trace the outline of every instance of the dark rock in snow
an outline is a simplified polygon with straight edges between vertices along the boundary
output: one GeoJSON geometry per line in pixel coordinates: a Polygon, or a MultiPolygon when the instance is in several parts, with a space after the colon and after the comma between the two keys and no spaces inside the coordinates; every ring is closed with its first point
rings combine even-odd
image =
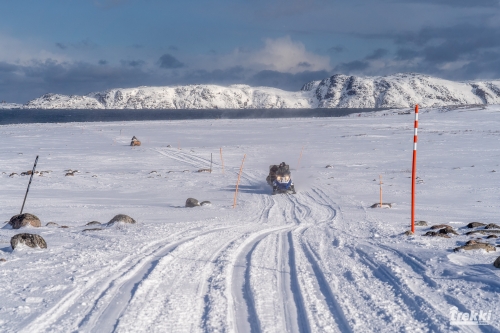
{"type": "Polygon", "coordinates": [[[443,228],[438,231],[438,233],[443,234],[451,234],[449,233],[456,235],[460,235],[450,226],[446,226],[448,227],[443,228]]]}
{"type": "Polygon", "coordinates": [[[135,224],[136,222],[134,219],[127,215],[123,214],[119,214],[114,217],[108,222],[108,225],[112,225],[116,222],[120,222],[130,224],[135,224]]]}
{"type": "Polygon", "coordinates": [[[440,229],[444,228],[449,227],[448,225],[444,224],[438,224],[440,225],[435,225],[431,226],[430,230],[431,229],[433,230],[436,229],[440,229]]]}
{"type": "Polygon", "coordinates": [[[211,202],[209,201],[203,201],[199,204],[202,206],[212,205],[211,204],[211,202]]]}
{"type": "Polygon", "coordinates": [[[100,231],[104,229],[100,228],[91,228],[89,229],[85,229],[81,232],[92,231],[100,231]]]}
{"type": "Polygon", "coordinates": [[[496,248],[493,246],[487,243],[483,243],[477,242],[476,243],[462,246],[460,247],[455,248],[454,251],[457,252],[461,250],[472,250],[483,249],[487,251],[488,252],[492,251],[496,251],[496,248]]]}
{"type": "Polygon", "coordinates": [[[186,200],[185,207],[193,207],[200,206],[200,205],[197,199],[191,198],[189,198],[186,200]]]}
{"type": "Polygon", "coordinates": [[[449,238],[451,237],[444,233],[435,232],[433,231],[429,231],[422,236],[438,237],[449,238]]]}
{"type": "Polygon", "coordinates": [[[496,224],[492,223],[491,223],[487,225],[486,225],[484,229],[500,229],[500,226],[496,224]]]}
{"type": "Polygon", "coordinates": [[[429,224],[425,221],[416,221],[415,224],[415,226],[426,226],[429,224]]]}
{"type": "Polygon", "coordinates": [[[474,228],[482,226],[485,226],[486,224],[479,222],[472,222],[468,224],[467,227],[470,228],[474,228]]]}
{"type": "Polygon", "coordinates": [[[23,234],[18,234],[12,237],[10,243],[11,241],[11,245],[12,249],[15,249],[20,244],[24,244],[32,248],[37,248],[35,247],[43,248],[47,248],[47,245],[44,239],[40,235],[25,233],[21,233],[23,234]]]}
{"type": "Polygon", "coordinates": [[[498,238],[498,236],[494,235],[490,235],[486,237],[487,239],[498,238]]]}
{"type": "Polygon", "coordinates": [[[59,225],[57,223],[53,222],[49,222],[45,225],[48,227],[58,227],[59,225]]]}
{"type": "Polygon", "coordinates": [[[18,229],[22,227],[30,226],[35,227],[41,227],[41,222],[38,217],[32,214],[26,213],[22,214],[19,214],[12,217],[9,222],[13,229],[18,229]]]}
{"type": "Polygon", "coordinates": [[[500,268],[500,257],[498,257],[494,262],[493,264],[496,268],[500,268]]]}
{"type": "Polygon", "coordinates": [[[97,221],[92,221],[90,222],[89,222],[85,225],[101,225],[101,223],[97,221]]]}

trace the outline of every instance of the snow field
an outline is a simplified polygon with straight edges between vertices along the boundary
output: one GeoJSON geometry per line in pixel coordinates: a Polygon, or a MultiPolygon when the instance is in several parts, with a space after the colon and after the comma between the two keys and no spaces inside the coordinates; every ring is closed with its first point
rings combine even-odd
{"type": "Polygon", "coordinates": [[[52,172],[34,177],[25,210],[40,217],[43,227],[20,230],[0,229],[0,276],[0,331],[10,332],[169,332],[385,332],[389,331],[434,332],[497,332],[500,328],[499,271],[491,264],[500,253],[478,251],[453,253],[452,249],[475,237],[498,246],[497,239],[485,239],[485,235],[465,236],[467,222],[497,223],[500,209],[499,172],[500,110],[497,105],[485,108],[421,110],[418,159],[417,218],[433,224],[447,223],[461,234],[448,239],[422,237],[429,228],[417,226],[417,235],[409,238],[401,234],[409,228],[410,174],[414,116],[393,110],[343,118],[40,124],[0,126],[0,133],[6,143],[0,147],[0,214],[4,222],[19,211],[29,177],[8,175],[31,169],[35,155],[40,155],[38,169],[52,172]],[[272,196],[265,180],[270,163],[289,162],[298,194],[272,196]],[[449,326],[449,310],[454,305],[461,311],[493,311],[490,326],[449,326]],[[49,249],[10,249],[9,238],[20,232],[38,233],[46,239],[49,249]],[[136,225],[118,224],[95,231],[83,231],[87,222],[95,220],[105,223],[121,212],[138,220],[136,225]],[[378,198],[378,174],[384,175],[384,201],[396,204],[390,209],[368,209],[378,198]],[[235,181],[243,155],[247,153],[236,209],[232,208],[235,181]],[[212,206],[183,208],[188,197],[212,201],[212,206]],[[129,147],[132,134],[142,141],[141,147],[129,147]],[[214,161],[212,174],[196,172],[210,166],[210,152],[214,161]],[[223,174],[218,148],[223,147],[225,170],[223,174]],[[45,227],[49,220],[69,228],[45,227]],[[74,176],[64,177],[66,169],[79,170],[74,176]],[[300,169],[296,166],[303,146],[304,151],[300,169]]]}

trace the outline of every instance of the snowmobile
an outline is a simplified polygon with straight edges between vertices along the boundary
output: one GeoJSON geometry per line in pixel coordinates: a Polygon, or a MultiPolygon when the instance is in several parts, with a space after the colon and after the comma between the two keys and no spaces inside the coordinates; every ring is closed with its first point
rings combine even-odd
{"type": "Polygon", "coordinates": [[[279,165],[271,165],[269,168],[269,174],[266,179],[267,183],[273,188],[273,195],[279,193],[289,193],[296,194],[289,167],[284,161],[279,165]]]}

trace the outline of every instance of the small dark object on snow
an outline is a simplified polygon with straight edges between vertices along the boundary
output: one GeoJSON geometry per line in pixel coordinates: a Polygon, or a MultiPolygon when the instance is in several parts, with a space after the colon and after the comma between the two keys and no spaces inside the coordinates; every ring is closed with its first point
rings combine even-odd
{"type": "Polygon", "coordinates": [[[426,226],[429,224],[425,221],[416,221],[415,224],[415,226],[426,226]]]}
{"type": "Polygon", "coordinates": [[[199,204],[202,206],[211,205],[211,202],[209,201],[203,201],[199,204]]]}
{"type": "Polygon", "coordinates": [[[472,235],[478,233],[485,235],[488,234],[500,234],[500,230],[490,229],[486,230],[482,229],[484,230],[477,230],[471,231],[466,233],[466,235],[472,235]]]}
{"type": "Polygon", "coordinates": [[[500,268],[500,257],[498,257],[493,264],[496,268],[500,268]]]}
{"type": "Polygon", "coordinates": [[[333,168],[333,166],[332,165],[328,165],[324,168],[333,168]]]}
{"type": "Polygon", "coordinates": [[[32,248],[37,248],[35,247],[43,248],[47,248],[47,245],[45,241],[40,235],[34,234],[25,233],[21,233],[16,235],[11,238],[11,245],[12,249],[15,249],[18,245],[19,244],[24,244],[32,248]]]}
{"type": "Polygon", "coordinates": [[[19,174],[16,173],[12,173],[8,176],[10,177],[14,177],[14,176],[19,174]]]}
{"type": "Polygon", "coordinates": [[[460,235],[450,226],[446,226],[448,227],[443,228],[438,231],[438,233],[443,234],[451,234],[449,233],[456,235],[460,235]]]}
{"type": "Polygon", "coordinates": [[[67,176],[74,176],[74,172],[68,172],[64,175],[67,176]]]}
{"type": "Polygon", "coordinates": [[[131,224],[135,224],[136,222],[134,219],[127,215],[123,214],[118,214],[108,222],[108,225],[111,225],[115,223],[116,222],[121,222],[131,224]]]}
{"type": "Polygon", "coordinates": [[[0,258],[0,262],[6,262],[6,259],[4,258],[0,258]]]}
{"type": "Polygon", "coordinates": [[[41,227],[41,223],[39,219],[39,218],[32,214],[26,213],[22,214],[19,214],[12,217],[9,222],[13,229],[17,229],[30,225],[34,227],[41,227]]]}
{"type": "Polygon", "coordinates": [[[490,235],[486,237],[487,239],[498,238],[498,236],[496,235],[490,235]]]}
{"type": "Polygon", "coordinates": [[[85,229],[81,232],[92,231],[99,231],[104,229],[98,228],[91,228],[89,229],[85,229]]]}
{"type": "Polygon", "coordinates": [[[132,138],[130,146],[140,146],[141,144],[141,143],[134,135],[133,138],[132,138]]]}
{"type": "Polygon", "coordinates": [[[85,225],[101,225],[101,223],[97,221],[92,221],[90,222],[89,222],[85,225]]]}
{"type": "Polygon", "coordinates": [[[59,225],[57,223],[53,222],[49,222],[45,225],[48,227],[58,227],[59,225]]]}
{"type": "MultiPolygon", "coordinates": [[[[386,207],[392,208],[392,203],[382,203],[382,208],[388,208],[386,207]]],[[[370,208],[377,208],[381,207],[380,203],[376,203],[372,205],[371,204],[370,208]]]]}
{"type": "Polygon", "coordinates": [[[196,172],[202,173],[200,172],[204,172],[211,173],[211,170],[209,169],[200,169],[196,172]]]}
{"type": "Polygon", "coordinates": [[[440,229],[444,228],[449,227],[448,225],[444,224],[440,224],[438,225],[434,225],[429,228],[433,230],[436,229],[440,229]]]}
{"type": "Polygon", "coordinates": [[[468,224],[467,227],[470,228],[474,228],[479,227],[487,225],[486,224],[479,222],[472,222],[468,224]]]}
{"type": "Polygon", "coordinates": [[[403,234],[406,236],[412,236],[415,234],[410,230],[407,231],[403,234]]]}
{"type": "Polygon", "coordinates": [[[422,236],[438,237],[449,238],[451,237],[446,234],[432,231],[428,231],[427,233],[422,236]]]}
{"type": "Polygon", "coordinates": [[[461,250],[472,250],[483,249],[487,251],[488,252],[492,251],[496,251],[496,248],[493,246],[487,243],[485,243],[477,242],[477,243],[463,246],[455,248],[454,251],[457,252],[461,250]]]}
{"type": "Polygon", "coordinates": [[[197,199],[191,198],[189,198],[186,200],[185,207],[190,207],[190,208],[198,206],[200,206],[200,204],[197,199]]]}
{"type": "Polygon", "coordinates": [[[68,226],[64,225],[63,225],[58,228],[70,228],[68,226]]]}
{"type": "Polygon", "coordinates": [[[500,226],[496,224],[492,223],[491,223],[487,225],[486,225],[484,229],[500,229],[500,226]]]}

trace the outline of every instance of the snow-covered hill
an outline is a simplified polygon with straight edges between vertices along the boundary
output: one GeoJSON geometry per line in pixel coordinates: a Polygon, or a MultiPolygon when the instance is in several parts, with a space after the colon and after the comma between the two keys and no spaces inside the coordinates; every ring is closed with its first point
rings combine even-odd
{"type": "Polygon", "coordinates": [[[500,104],[500,80],[486,82],[485,81],[456,82],[414,73],[404,73],[380,77],[361,77],[338,74],[321,81],[308,82],[299,92],[291,92],[269,87],[252,87],[245,85],[234,85],[227,87],[212,85],[197,85],[162,87],[145,87],[121,89],[113,89],[103,92],[91,93],[84,96],[71,96],[55,94],[47,94],[31,101],[22,107],[33,109],[206,109],[221,108],[225,109],[310,108],[380,108],[393,107],[397,108],[408,107],[418,104],[423,107],[432,107],[452,105],[489,104],[500,104]]]}

